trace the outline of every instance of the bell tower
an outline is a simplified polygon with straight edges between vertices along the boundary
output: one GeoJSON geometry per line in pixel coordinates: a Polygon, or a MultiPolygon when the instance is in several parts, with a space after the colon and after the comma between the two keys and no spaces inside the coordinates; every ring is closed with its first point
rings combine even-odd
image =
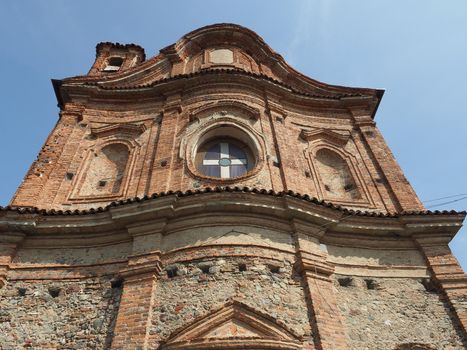
{"type": "Polygon", "coordinates": [[[447,245],[464,221],[465,212],[432,212],[425,209],[401,170],[376,125],[375,118],[384,90],[329,85],[296,72],[253,31],[235,24],[217,24],[194,30],[147,60],[143,47],[102,42],[96,46],[96,60],[86,75],[52,81],[61,111],[59,119],[8,207],[0,209],[0,327],[4,316],[8,318],[0,348],[44,348],[189,350],[228,349],[328,350],[343,349],[465,349],[467,278],[447,245]],[[54,321],[54,329],[26,315],[43,313],[45,309],[54,321]]]}

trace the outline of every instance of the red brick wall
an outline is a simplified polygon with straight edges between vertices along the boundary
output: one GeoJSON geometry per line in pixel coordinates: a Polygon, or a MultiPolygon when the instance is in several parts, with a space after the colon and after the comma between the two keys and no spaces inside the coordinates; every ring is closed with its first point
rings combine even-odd
{"type": "Polygon", "coordinates": [[[151,319],[153,303],[153,292],[155,285],[155,275],[149,274],[129,276],[125,281],[114,332],[111,349],[116,350],[125,350],[142,349],[147,347],[148,337],[149,337],[148,330],[151,319]]]}
{"type": "Polygon", "coordinates": [[[220,27],[208,33],[205,38],[195,36],[181,39],[176,45],[164,49],[161,54],[142,63],[144,50],[134,45],[114,45],[109,43],[99,44],[96,60],[88,76],[65,79],[57,90],[67,102],[62,108],[61,117],[12,200],[12,205],[33,206],[44,208],[69,209],[103,206],[115,200],[172,190],[186,190],[205,186],[232,185],[280,190],[291,190],[358,209],[390,212],[424,208],[417,197],[371,119],[371,114],[376,108],[375,90],[366,89],[339,88],[310,80],[289,68],[279,57],[264,54],[270,49],[263,43],[250,41],[253,34],[244,28],[231,28],[238,31],[238,39],[229,47],[230,33],[220,27]],[[238,122],[245,124],[264,138],[264,165],[252,176],[247,176],[237,181],[222,182],[196,177],[188,167],[189,160],[180,155],[186,142],[186,131],[200,118],[204,120],[212,117],[192,115],[192,110],[217,101],[229,101],[240,102],[258,112],[249,120],[236,115],[234,110],[220,106],[218,111],[230,112],[238,122]],[[123,184],[120,195],[98,196],[86,200],[73,195],[81,192],[82,183],[77,180],[85,176],[87,154],[94,149],[98,149],[103,141],[102,137],[92,139],[89,130],[93,127],[104,127],[130,123],[134,125],[144,123],[147,129],[141,134],[124,136],[133,143],[131,166],[126,175],[131,178],[123,184]],[[362,193],[361,200],[352,200],[342,188],[342,198],[337,198],[326,192],[324,180],[332,177],[332,172],[320,170],[313,156],[320,147],[329,147],[332,140],[304,140],[300,136],[302,131],[328,130],[349,140],[338,146],[355,178],[356,192],[362,193]],[[218,48],[232,48],[234,61],[231,65],[216,65],[209,62],[207,51],[218,48]],[[126,57],[121,73],[98,73],[108,56],[115,53],[126,57]],[[262,72],[274,78],[276,82],[239,73],[219,73],[219,69],[240,69],[257,74],[262,72]],[[371,97],[358,102],[340,99],[339,94],[357,92],[371,97]],[[211,72],[159,84],[160,79],[207,70],[211,72]],[[100,82],[103,88],[90,87],[87,82],[100,82]],[[157,122],[148,120],[149,114],[160,115],[157,122]],[[328,97],[306,97],[300,91],[328,97]],[[141,85],[148,87],[141,90],[126,90],[141,85]],[[134,59],[136,66],[130,67],[128,61],[134,59]],[[120,85],[125,88],[124,93],[118,89],[120,85]],[[286,88],[277,84],[291,84],[286,88]],[[106,86],[115,90],[105,90],[106,86]]]}
{"type": "MultiPolygon", "coordinates": [[[[264,136],[268,158],[257,176],[228,184],[233,185],[296,191],[348,206],[381,211],[420,209],[421,205],[380,135],[375,127],[365,127],[362,137],[352,132],[353,125],[350,115],[340,114],[337,122],[331,115],[326,118],[334,123],[331,127],[339,132],[347,132],[351,137],[346,148],[352,158],[353,166],[361,179],[359,191],[367,194],[367,204],[351,203],[344,195],[342,204],[337,198],[320,194],[317,189],[319,181],[329,174],[313,174],[306,142],[300,139],[300,130],[322,128],[324,118],[320,116],[318,121],[308,110],[303,117],[296,113],[287,116],[287,107],[282,113],[264,111],[265,101],[259,96],[253,104],[225,86],[219,91],[207,93],[213,98],[242,101],[260,111],[260,119],[251,127],[264,136]]],[[[83,163],[87,151],[97,141],[87,139],[87,129],[82,125],[90,122],[85,110],[77,115],[75,106],[66,105],[61,118],[40,153],[12,201],[12,205],[34,206],[45,208],[63,208],[68,209],[104,205],[119,198],[110,197],[106,199],[74,202],[69,199],[71,192],[80,192],[73,183],[77,180],[67,178],[67,172],[77,177],[80,169],[84,169],[83,163]]],[[[154,123],[142,134],[134,138],[139,144],[135,160],[135,171],[131,171],[130,183],[121,198],[137,196],[171,190],[186,190],[201,186],[220,186],[223,182],[198,179],[187,172],[186,160],[178,156],[186,127],[190,124],[189,119],[190,110],[194,108],[190,102],[184,102],[184,94],[177,94],[167,98],[166,107],[156,111],[162,115],[161,124],[154,123]]],[[[125,114],[106,110],[106,106],[92,105],[90,109],[100,111],[107,117],[98,125],[112,125],[111,123],[137,123],[146,118],[146,114],[141,114],[131,105],[125,114]]],[[[320,170],[315,163],[316,171],[320,170]]]]}

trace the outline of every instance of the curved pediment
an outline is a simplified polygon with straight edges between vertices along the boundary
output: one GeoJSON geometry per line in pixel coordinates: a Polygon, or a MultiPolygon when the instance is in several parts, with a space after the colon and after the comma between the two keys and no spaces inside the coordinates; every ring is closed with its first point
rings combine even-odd
{"type": "Polygon", "coordinates": [[[135,124],[128,123],[124,124],[107,125],[96,127],[91,127],[91,134],[97,137],[103,137],[111,135],[128,135],[132,137],[136,137],[143,133],[147,129],[144,124],[135,124]]]}
{"type": "Polygon", "coordinates": [[[262,313],[236,300],[225,305],[220,309],[214,311],[182,329],[175,332],[163,346],[164,350],[198,349],[196,350],[209,349],[232,349],[236,348],[249,349],[273,349],[296,350],[301,349],[301,343],[296,335],[290,330],[268,315],[262,313]]]}
{"type": "Polygon", "coordinates": [[[250,119],[258,120],[260,116],[260,111],[257,109],[252,107],[245,103],[239,101],[231,100],[218,100],[220,101],[209,102],[202,105],[196,108],[191,110],[189,114],[190,116],[190,122],[199,116],[198,115],[204,114],[211,111],[216,111],[221,114],[227,114],[227,110],[233,110],[240,111],[244,114],[248,115],[250,119]]]}
{"type": "Polygon", "coordinates": [[[132,45],[121,45],[106,43],[107,52],[102,51],[102,45],[98,45],[96,61],[88,75],[63,80],[62,83],[76,83],[81,82],[87,85],[98,86],[105,89],[135,89],[154,86],[178,78],[190,78],[199,73],[205,75],[222,71],[231,71],[246,74],[255,79],[263,79],[280,84],[300,93],[320,97],[340,98],[344,97],[375,96],[380,97],[382,91],[373,89],[354,88],[331,85],[314,80],[300,73],[287,64],[281,55],[272,50],[256,33],[244,27],[233,24],[215,24],[195,30],[185,35],[175,43],[161,50],[159,54],[145,61],[132,58],[131,62],[127,62],[124,50],[135,50],[132,45]],[[105,65],[109,63],[107,57],[113,53],[123,58],[122,69],[109,71],[105,65]]]}
{"type": "Polygon", "coordinates": [[[350,137],[350,134],[341,134],[331,130],[326,129],[308,130],[303,129],[300,134],[301,138],[306,141],[311,142],[318,140],[325,140],[339,147],[344,147],[347,143],[350,137]]]}

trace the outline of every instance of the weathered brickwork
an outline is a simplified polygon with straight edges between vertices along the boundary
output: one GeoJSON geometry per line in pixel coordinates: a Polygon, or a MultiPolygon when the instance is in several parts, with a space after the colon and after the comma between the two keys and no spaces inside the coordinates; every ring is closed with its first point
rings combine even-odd
{"type": "Polygon", "coordinates": [[[153,293],[155,282],[155,277],[152,273],[148,274],[130,276],[126,278],[121,301],[115,327],[115,335],[112,340],[112,350],[129,350],[143,348],[148,348],[150,345],[148,341],[149,326],[152,316],[153,293]]]}
{"type": "Polygon", "coordinates": [[[404,278],[362,278],[347,276],[336,276],[335,285],[339,301],[339,308],[344,318],[348,332],[351,348],[358,350],[371,349],[391,350],[404,343],[412,343],[425,344],[437,349],[463,350],[466,345],[462,343],[462,331],[458,329],[453,321],[454,316],[443,297],[434,289],[430,290],[429,282],[425,280],[404,278]]]}
{"type": "Polygon", "coordinates": [[[120,301],[121,288],[117,287],[112,288],[109,278],[69,282],[51,281],[11,282],[0,291],[0,348],[6,350],[31,349],[109,349],[113,334],[113,329],[120,301]]]}
{"type": "Polygon", "coordinates": [[[373,120],[384,91],[376,89],[341,87],[318,82],[295,71],[255,33],[238,25],[220,24],[196,29],[148,60],[141,46],[101,43],[96,48],[96,59],[87,75],[53,81],[61,116],[11,202],[12,207],[0,208],[0,349],[218,350],[239,349],[304,350],[458,350],[466,347],[467,329],[467,278],[448,246],[464,221],[466,212],[427,212],[402,172],[373,120]]]}
{"type": "Polygon", "coordinates": [[[326,85],[300,75],[291,69],[286,75],[278,66],[287,64],[278,56],[264,55],[269,49],[259,38],[255,45],[249,38],[257,35],[235,25],[228,30],[237,32],[239,41],[229,46],[227,29],[214,26],[193,36],[188,35],[159,55],[144,62],[143,49],[133,45],[114,45],[106,43],[98,45],[96,61],[89,75],[65,79],[56,85],[63,116],[12,201],[14,205],[61,209],[87,208],[106,205],[113,200],[172,190],[186,190],[219,185],[227,182],[201,176],[189,162],[198,145],[194,142],[208,127],[228,125],[251,132],[246,138],[258,140],[251,150],[256,156],[256,163],[249,175],[235,179],[235,185],[281,190],[292,190],[351,207],[382,212],[403,210],[422,209],[421,204],[400,170],[372,120],[382,94],[380,90],[348,88],[326,85]],[[84,100],[74,90],[77,85],[100,95],[84,100]],[[109,64],[111,57],[121,59],[122,65],[118,67],[109,64]],[[118,149],[118,158],[111,158],[112,149],[118,149]],[[293,89],[292,93],[284,94],[283,87],[293,89]],[[170,89],[161,83],[165,79],[170,83],[170,89]],[[115,95],[122,87],[127,93],[115,95]]]}

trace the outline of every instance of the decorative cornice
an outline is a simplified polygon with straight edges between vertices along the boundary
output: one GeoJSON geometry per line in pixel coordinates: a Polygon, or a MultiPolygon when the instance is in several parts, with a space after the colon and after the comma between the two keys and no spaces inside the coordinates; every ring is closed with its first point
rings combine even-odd
{"type": "Polygon", "coordinates": [[[259,110],[248,105],[242,102],[233,100],[221,100],[213,102],[204,104],[201,106],[190,110],[189,115],[190,121],[194,120],[198,114],[209,110],[213,110],[213,109],[222,111],[224,110],[228,111],[230,109],[238,109],[243,110],[250,114],[253,119],[257,120],[260,116],[260,112],[259,110]]]}
{"type": "Polygon", "coordinates": [[[350,137],[350,134],[344,135],[327,129],[307,130],[302,129],[300,136],[303,140],[310,142],[321,139],[325,139],[339,147],[342,147],[346,145],[350,137]]]}
{"type": "Polygon", "coordinates": [[[299,268],[306,273],[314,275],[314,277],[318,277],[326,279],[333,274],[335,269],[333,264],[328,262],[323,259],[318,259],[314,257],[309,254],[304,254],[301,259],[299,268]]]}
{"type": "MultiPolygon", "coordinates": [[[[209,69],[187,74],[179,74],[172,77],[160,79],[150,83],[131,86],[125,85],[126,86],[104,85],[100,82],[84,82],[83,86],[97,86],[99,89],[113,91],[128,91],[142,89],[146,89],[177,80],[184,80],[200,76],[209,75],[220,75],[222,74],[248,76],[273,83],[287,89],[292,93],[308,97],[314,98],[335,100],[339,100],[346,97],[365,98],[369,97],[359,92],[351,93],[344,93],[326,94],[310,93],[296,88],[283,82],[264,74],[260,74],[237,69],[231,69],[217,68],[215,69],[209,69]]],[[[63,81],[64,84],[69,82],[67,81],[63,81]]]]}
{"type": "MultiPolygon", "coordinates": [[[[342,104],[349,105],[367,106],[370,110],[369,112],[373,117],[384,91],[379,89],[350,87],[328,84],[312,79],[297,71],[288,64],[281,55],[272,50],[259,35],[247,28],[234,24],[222,23],[207,26],[197,29],[185,35],[175,43],[161,50],[159,54],[146,61],[112,75],[84,76],[71,77],[54,83],[60,105],[66,98],[66,89],[71,87],[97,85],[101,89],[118,90],[125,91],[142,89],[177,80],[215,73],[244,75],[271,82],[288,90],[292,93],[312,98],[341,100],[348,99],[342,104]],[[164,74],[157,75],[149,84],[140,85],[150,70],[156,65],[164,61],[172,65],[180,62],[202,50],[216,45],[237,47],[247,52],[258,62],[262,65],[270,67],[272,73],[268,75],[250,72],[237,67],[230,69],[208,69],[188,74],[182,74],[166,78],[164,74]],[[367,100],[377,100],[371,106],[367,100]]],[[[128,50],[140,50],[144,58],[144,48],[133,44],[126,45],[109,43],[101,43],[97,45],[97,52],[107,47],[128,50]]]]}
{"type": "Polygon", "coordinates": [[[130,135],[131,136],[136,137],[143,133],[147,129],[144,124],[133,124],[128,123],[124,124],[120,124],[108,125],[100,127],[91,127],[91,134],[97,137],[101,137],[109,135],[120,134],[130,135]]]}
{"type": "Polygon", "coordinates": [[[414,211],[407,211],[387,213],[372,211],[363,211],[350,209],[303,194],[298,193],[291,191],[278,191],[245,187],[227,187],[207,187],[202,189],[182,191],[171,191],[156,193],[149,196],[137,197],[130,198],[123,200],[115,201],[104,207],[93,208],[84,210],[58,210],[52,209],[48,210],[35,207],[0,206],[0,212],[15,212],[19,214],[37,214],[47,216],[90,215],[105,212],[114,207],[118,207],[135,203],[147,201],[156,200],[160,198],[172,196],[177,197],[183,197],[213,193],[250,193],[277,197],[294,198],[326,208],[335,210],[347,215],[380,218],[392,218],[426,216],[466,216],[466,211],[445,210],[441,211],[437,210],[433,211],[428,210],[414,211]]]}

